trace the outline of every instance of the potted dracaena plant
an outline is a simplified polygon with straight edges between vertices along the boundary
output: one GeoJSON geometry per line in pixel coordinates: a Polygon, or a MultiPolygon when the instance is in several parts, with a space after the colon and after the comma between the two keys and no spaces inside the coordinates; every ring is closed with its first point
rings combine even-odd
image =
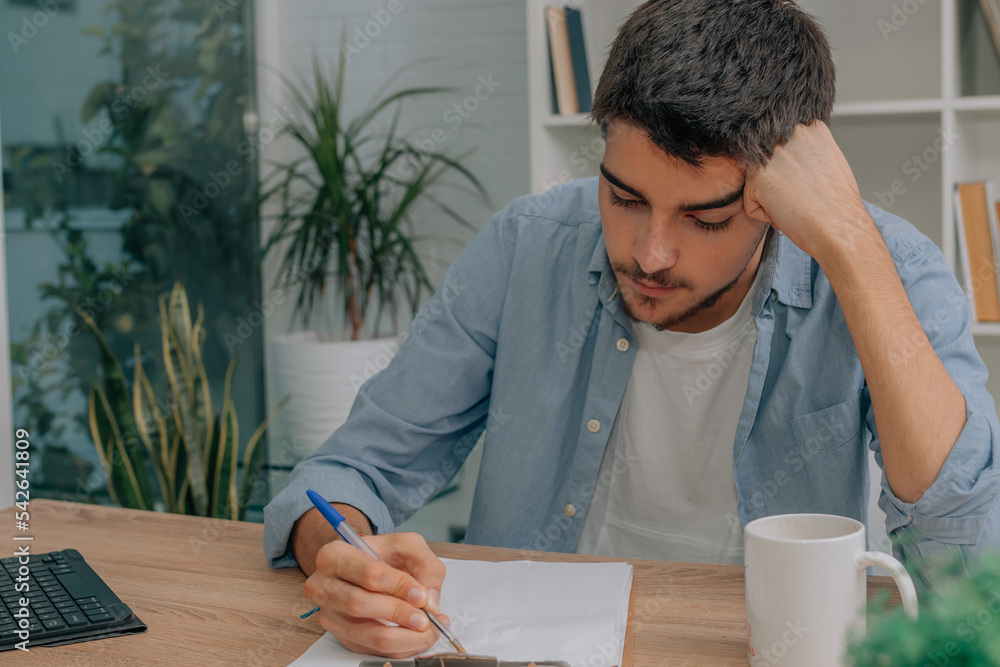
{"type": "Polygon", "coordinates": [[[278,253],[281,259],[277,280],[294,293],[294,316],[304,330],[272,337],[272,358],[277,394],[293,397],[283,416],[285,435],[300,456],[308,455],[346,419],[361,382],[386,365],[399,346],[393,338],[380,338],[387,318],[393,334],[398,333],[400,310],[405,305],[411,315],[420,307],[421,297],[434,291],[417,245],[431,236],[417,234],[412,214],[416,205],[425,202],[468,230],[477,230],[437,194],[436,186],[458,187],[488,205],[488,194],[477,178],[454,157],[423,147],[398,129],[403,101],[416,97],[451,92],[451,87],[422,87],[386,92],[398,72],[380,87],[359,116],[345,119],[344,58],[340,58],[332,82],[314,56],[312,83],[285,81],[296,111],[285,131],[305,154],[303,158],[274,166],[262,189],[261,201],[279,205],[277,214],[263,216],[273,224],[264,244],[263,254],[278,253]],[[344,328],[315,326],[315,314],[332,310],[330,321],[341,320],[344,328]],[[459,175],[460,184],[441,179],[448,173],[459,175]]]}

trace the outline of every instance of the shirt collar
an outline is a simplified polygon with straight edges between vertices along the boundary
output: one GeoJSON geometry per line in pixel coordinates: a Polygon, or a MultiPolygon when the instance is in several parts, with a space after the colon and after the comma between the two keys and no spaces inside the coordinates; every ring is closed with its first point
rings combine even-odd
{"type": "MultiPolygon", "coordinates": [[[[786,305],[799,308],[812,308],[812,258],[796,246],[785,236],[772,232],[768,236],[758,271],[764,271],[753,304],[753,313],[759,314],[769,293],[774,292],[776,300],[786,305]]],[[[590,284],[598,284],[599,299],[607,305],[617,304],[618,296],[617,282],[607,254],[604,238],[600,233],[589,264],[590,284]]]]}
{"type": "MultiPolygon", "coordinates": [[[[793,243],[785,236],[772,233],[769,245],[774,246],[773,270],[769,284],[776,294],[776,300],[786,305],[799,308],[812,308],[812,258],[793,243]]],[[[766,273],[764,279],[769,277],[766,273]]]]}

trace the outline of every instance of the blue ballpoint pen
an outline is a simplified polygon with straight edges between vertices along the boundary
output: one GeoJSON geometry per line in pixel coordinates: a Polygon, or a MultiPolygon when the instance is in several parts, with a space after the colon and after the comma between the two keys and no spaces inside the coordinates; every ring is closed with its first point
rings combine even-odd
{"type": "MultiPolygon", "coordinates": [[[[310,499],[323,516],[328,520],[338,534],[347,542],[363,553],[376,560],[381,560],[375,552],[369,547],[358,533],[348,524],[343,516],[325,499],[310,488],[306,493],[310,499]]],[[[439,620],[424,607],[423,611],[431,623],[439,632],[459,653],[467,655],[467,651],[454,636],[439,620]]],[[[319,610],[319,606],[301,616],[305,618],[319,610]]]]}

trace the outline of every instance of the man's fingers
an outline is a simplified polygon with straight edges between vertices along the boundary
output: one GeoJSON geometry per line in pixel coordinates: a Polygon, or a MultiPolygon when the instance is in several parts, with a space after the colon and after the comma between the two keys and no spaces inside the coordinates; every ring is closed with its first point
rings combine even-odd
{"type": "Polygon", "coordinates": [[[365,654],[373,654],[395,659],[402,659],[427,650],[436,643],[438,636],[432,629],[420,633],[401,627],[389,627],[375,621],[332,616],[320,619],[320,626],[337,637],[343,646],[349,650],[365,654]]]}
{"type": "Polygon", "coordinates": [[[446,566],[432,551],[422,536],[415,533],[401,533],[395,535],[395,539],[388,545],[389,549],[384,558],[395,567],[410,573],[428,593],[426,604],[428,610],[434,613],[439,612],[440,593],[446,574],[446,566]]]}
{"type": "Polygon", "coordinates": [[[422,632],[429,629],[431,624],[424,613],[413,605],[398,598],[381,593],[368,591],[342,580],[330,580],[325,588],[327,607],[335,610],[342,615],[356,619],[381,619],[418,632],[422,632]]]}
{"type": "Polygon", "coordinates": [[[317,565],[329,573],[335,573],[335,577],[344,580],[368,591],[383,593],[408,602],[416,606],[423,606],[427,600],[427,590],[410,574],[394,567],[387,562],[373,560],[344,542],[335,542],[324,547],[321,557],[317,557],[317,565]]]}
{"type": "Polygon", "coordinates": [[[391,534],[368,538],[367,542],[382,560],[374,560],[340,540],[324,545],[316,556],[316,571],[307,579],[305,587],[306,595],[321,607],[320,625],[329,631],[351,650],[393,657],[405,657],[426,649],[435,643],[437,634],[422,608],[434,613],[439,610],[440,588],[445,576],[445,566],[432,552],[421,536],[414,534],[391,534]],[[400,627],[388,627],[379,621],[394,623],[400,627]]]}
{"type": "Polygon", "coordinates": [[[763,207],[752,193],[747,192],[747,187],[745,186],[743,201],[745,215],[752,219],[765,221],[769,223],[773,223],[763,207]]]}

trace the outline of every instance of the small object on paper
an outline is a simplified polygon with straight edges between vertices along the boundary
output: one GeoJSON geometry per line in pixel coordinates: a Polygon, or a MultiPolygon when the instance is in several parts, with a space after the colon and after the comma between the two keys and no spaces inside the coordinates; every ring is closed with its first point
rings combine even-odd
{"type": "MultiPolygon", "coordinates": [[[[523,667],[533,660],[537,666],[588,667],[594,664],[621,665],[632,580],[632,566],[627,563],[561,563],[530,561],[491,562],[442,559],[448,569],[441,595],[441,607],[449,609],[452,631],[461,636],[463,645],[475,656],[496,656],[500,666],[516,665],[523,667]]],[[[391,667],[424,667],[413,659],[388,661],[384,657],[358,654],[347,650],[330,634],[326,632],[291,666],[298,667],[357,667],[362,660],[373,660],[362,664],[380,667],[388,662],[391,667]]],[[[454,653],[450,645],[442,639],[426,653],[454,653]]],[[[472,667],[470,655],[462,664],[472,667]]]]}

